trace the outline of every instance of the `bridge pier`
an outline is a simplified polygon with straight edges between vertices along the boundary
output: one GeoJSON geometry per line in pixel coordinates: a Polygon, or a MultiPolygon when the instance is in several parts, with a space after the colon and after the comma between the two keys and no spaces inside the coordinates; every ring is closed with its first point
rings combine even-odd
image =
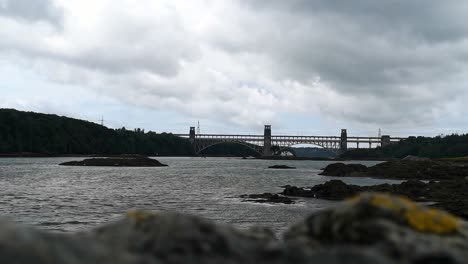
{"type": "Polygon", "coordinates": [[[391,142],[390,136],[388,135],[382,135],[381,140],[381,146],[383,147],[389,145],[391,142]]]}
{"type": "Polygon", "coordinates": [[[271,149],[271,125],[265,125],[264,128],[264,140],[263,151],[262,155],[265,156],[272,156],[271,149]]]}
{"type": "Polygon", "coordinates": [[[347,145],[347,129],[341,129],[340,146],[340,153],[342,153],[346,152],[348,148],[347,145]]]}
{"type": "Polygon", "coordinates": [[[189,141],[192,143],[194,143],[196,134],[195,133],[195,127],[190,127],[189,136],[189,141]]]}

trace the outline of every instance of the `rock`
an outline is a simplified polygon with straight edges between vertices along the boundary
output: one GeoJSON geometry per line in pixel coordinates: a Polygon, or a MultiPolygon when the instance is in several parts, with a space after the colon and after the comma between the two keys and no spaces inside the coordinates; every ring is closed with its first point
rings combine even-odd
{"type": "Polygon", "coordinates": [[[339,180],[332,180],[322,184],[320,184],[310,188],[310,192],[314,193],[314,198],[326,198],[332,200],[342,200],[349,197],[355,195],[361,191],[361,187],[356,185],[349,185],[339,180]]]}
{"type": "Polygon", "coordinates": [[[392,161],[384,162],[367,168],[366,166],[358,164],[349,164],[337,163],[329,164],[320,175],[332,176],[372,177],[376,178],[397,179],[437,180],[462,179],[468,176],[468,167],[461,163],[428,160],[424,159],[417,159],[417,161],[409,159],[408,160],[392,161]]]}
{"type": "Polygon", "coordinates": [[[426,157],[422,157],[410,155],[407,156],[402,159],[404,161],[430,161],[430,159],[426,157]]]}
{"type": "Polygon", "coordinates": [[[287,185],[289,186],[286,186],[281,194],[288,196],[307,197],[315,197],[313,192],[310,191],[303,188],[287,185]]]}
{"type": "Polygon", "coordinates": [[[65,162],[58,165],[66,166],[100,166],[123,167],[163,167],[167,165],[161,163],[157,160],[142,156],[135,156],[131,155],[131,156],[116,157],[108,158],[95,158],[87,159],[80,161],[75,161],[65,162]]]}
{"type": "Polygon", "coordinates": [[[367,169],[366,176],[370,177],[394,179],[407,179],[430,180],[462,179],[468,176],[468,167],[462,165],[449,162],[433,161],[412,161],[407,160],[403,161],[391,161],[378,164],[367,169]]]}
{"type": "Polygon", "coordinates": [[[271,231],[263,229],[238,230],[230,226],[218,225],[211,221],[199,217],[175,213],[153,213],[136,211],[128,214],[126,218],[115,223],[106,225],[91,232],[88,236],[101,243],[112,245],[114,252],[130,252],[135,255],[143,257],[147,262],[154,261],[158,263],[257,263],[279,263],[278,257],[285,255],[271,231]]]}
{"type": "Polygon", "coordinates": [[[140,257],[132,254],[128,251],[118,252],[114,251],[112,245],[101,243],[93,238],[89,238],[79,235],[72,235],[56,233],[50,233],[19,225],[4,219],[0,219],[0,263],[6,263],[25,264],[29,263],[42,264],[57,264],[61,263],[65,264],[92,263],[142,263],[140,257]]]}
{"type": "Polygon", "coordinates": [[[383,184],[368,186],[349,185],[339,180],[332,180],[323,184],[319,184],[309,188],[304,188],[287,185],[284,188],[282,195],[298,197],[310,197],[331,200],[342,200],[353,196],[362,192],[378,192],[395,194],[404,196],[416,201],[427,202],[435,202],[434,207],[441,208],[458,216],[463,218],[468,219],[468,199],[466,195],[468,188],[468,183],[466,180],[432,181],[427,183],[417,180],[410,180],[397,184],[383,184]]]}
{"type": "Polygon", "coordinates": [[[266,203],[277,203],[290,204],[294,204],[295,202],[290,198],[281,195],[268,193],[264,193],[262,194],[258,194],[242,195],[239,197],[244,198],[248,198],[243,201],[247,202],[266,203]]]}
{"type": "Polygon", "coordinates": [[[360,176],[364,175],[367,170],[367,167],[363,165],[359,164],[352,164],[336,163],[332,163],[327,166],[322,173],[318,174],[320,175],[331,176],[360,176]]]}
{"type": "Polygon", "coordinates": [[[322,184],[316,185],[308,189],[300,188],[293,186],[286,186],[282,193],[284,195],[290,196],[309,197],[326,199],[335,200],[342,200],[358,193],[361,191],[361,187],[354,185],[348,185],[343,182],[339,180],[332,180],[322,184]]]}
{"type": "Polygon", "coordinates": [[[272,165],[274,166],[270,166],[267,168],[276,169],[296,169],[296,167],[292,167],[285,165],[272,165]]]}
{"type": "Polygon", "coordinates": [[[292,247],[301,248],[310,252],[316,252],[320,249],[326,249],[340,247],[354,248],[357,252],[364,249],[386,258],[391,259],[397,263],[464,263],[468,257],[468,230],[467,223],[456,217],[442,211],[425,207],[412,202],[402,197],[379,194],[364,193],[359,196],[345,202],[335,208],[323,210],[316,214],[312,215],[289,229],[284,235],[285,243],[292,247]]]}

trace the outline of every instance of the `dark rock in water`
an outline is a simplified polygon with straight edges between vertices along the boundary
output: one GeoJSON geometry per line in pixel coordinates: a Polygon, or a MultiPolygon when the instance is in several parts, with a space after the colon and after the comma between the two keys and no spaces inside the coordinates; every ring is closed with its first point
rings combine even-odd
{"type": "Polygon", "coordinates": [[[468,176],[468,167],[461,164],[457,164],[449,162],[433,161],[391,161],[378,164],[368,168],[366,175],[369,177],[396,179],[408,179],[431,180],[462,179],[468,176]]]}
{"type": "Polygon", "coordinates": [[[292,167],[285,165],[272,165],[274,166],[270,166],[267,168],[276,169],[296,169],[296,167],[292,167]]]}
{"type": "Polygon", "coordinates": [[[289,186],[286,186],[281,194],[288,196],[307,197],[315,197],[315,194],[309,190],[307,190],[303,188],[287,185],[289,186]]]}
{"type": "Polygon", "coordinates": [[[314,193],[314,197],[319,198],[326,198],[332,200],[341,200],[355,195],[361,191],[361,187],[356,185],[349,185],[339,180],[332,180],[322,184],[320,184],[310,188],[310,192],[314,193]]]}
{"type": "Polygon", "coordinates": [[[140,264],[161,263],[165,264],[199,263],[253,264],[314,263],[336,264],[345,263],[385,264],[408,263],[465,263],[468,258],[468,223],[454,216],[442,211],[427,208],[400,197],[367,193],[342,203],[336,207],[319,211],[289,228],[284,234],[282,240],[278,240],[272,231],[264,227],[253,227],[246,230],[240,230],[231,226],[218,224],[200,217],[168,212],[154,213],[137,211],[128,213],[126,218],[89,231],[71,234],[50,233],[19,225],[0,218],[0,263],[30,264],[66,264],[95,263],[140,264]]]}
{"type": "Polygon", "coordinates": [[[354,248],[358,253],[360,249],[365,249],[376,254],[381,257],[389,259],[396,263],[465,263],[468,258],[468,227],[465,221],[447,213],[419,205],[404,198],[389,195],[365,193],[355,198],[345,202],[338,207],[322,211],[291,227],[284,235],[285,244],[308,251],[312,254],[320,249],[324,249],[340,247],[354,248]]]}
{"type": "Polygon", "coordinates": [[[331,176],[343,176],[366,177],[393,179],[437,180],[462,179],[468,176],[468,167],[463,164],[450,162],[426,160],[402,160],[400,161],[390,161],[377,164],[368,168],[366,166],[358,164],[351,164],[335,163],[328,165],[320,175],[331,176]]]}
{"type": "Polygon", "coordinates": [[[243,201],[247,202],[266,203],[277,203],[290,204],[294,204],[295,202],[290,198],[281,195],[268,193],[264,193],[262,194],[258,194],[242,195],[239,197],[247,199],[243,201]]]}
{"type": "MultiPolygon", "coordinates": [[[[430,188],[428,184],[420,181],[414,180],[405,181],[400,184],[383,184],[368,186],[362,186],[347,184],[340,180],[333,180],[325,182],[324,184],[319,184],[309,188],[303,188],[292,186],[286,186],[281,194],[289,196],[310,197],[332,200],[342,200],[353,196],[361,192],[381,192],[402,195],[418,201],[427,201],[433,199],[437,199],[435,193],[441,192],[440,191],[441,186],[447,183],[438,183],[430,188]]],[[[463,192],[457,191],[458,195],[464,195],[463,192]]]]}
{"type": "Polygon", "coordinates": [[[162,167],[167,165],[161,163],[157,160],[142,156],[122,156],[124,157],[101,158],[97,158],[87,159],[80,161],[73,161],[61,163],[60,165],[67,166],[100,166],[123,167],[162,167]]]}
{"type": "Polygon", "coordinates": [[[339,180],[332,180],[322,184],[316,185],[310,188],[311,189],[300,188],[293,186],[288,186],[283,190],[282,194],[285,195],[290,196],[309,197],[326,199],[333,200],[342,200],[349,197],[353,196],[362,191],[361,187],[356,185],[349,185],[339,180]]]}
{"type": "Polygon", "coordinates": [[[352,164],[336,163],[332,163],[334,164],[329,164],[324,170],[323,172],[318,175],[333,176],[363,176],[367,170],[367,167],[361,164],[352,164]]]}
{"type": "Polygon", "coordinates": [[[304,188],[292,186],[284,186],[284,190],[281,194],[288,196],[303,197],[310,197],[331,200],[342,200],[354,196],[359,193],[364,192],[372,192],[389,193],[404,196],[416,201],[427,202],[434,202],[434,207],[441,208],[458,216],[468,219],[468,199],[466,195],[468,191],[468,180],[453,180],[436,182],[434,181],[427,183],[417,180],[410,180],[397,184],[383,184],[368,186],[349,185],[339,180],[332,180],[323,184],[319,184],[309,188],[304,188]]]}

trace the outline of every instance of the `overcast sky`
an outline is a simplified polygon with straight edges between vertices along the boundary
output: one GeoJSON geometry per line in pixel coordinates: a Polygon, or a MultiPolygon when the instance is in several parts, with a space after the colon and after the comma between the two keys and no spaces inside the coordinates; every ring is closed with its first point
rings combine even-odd
{"type": "Polygon", "coordinates": [[[59,114],[98,122],[104,115],[105,124],[111,127],[143,128],[155,131],[188,132],[188,127],[200,121],[202,133],[262,133],[263,124],[272,124],[274,133],[338,135],[341,128],[348,128],[350,135],[377,135],[379,127],[385,135],[430,135],[468,132],[467,104],[468,100],[468,1],[450,0],[390,0],[386,1],[364,0],[345,1],[325,0],[271,0],[267,1],[245,0],[166,0],[0,0],[0,107],[59,114]]]}

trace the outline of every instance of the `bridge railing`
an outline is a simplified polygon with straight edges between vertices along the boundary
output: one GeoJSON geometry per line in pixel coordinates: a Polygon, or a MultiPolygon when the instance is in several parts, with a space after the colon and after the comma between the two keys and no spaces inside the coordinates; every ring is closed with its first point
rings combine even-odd
{"type": "MultiPolygon", "coordinates": [[[[336,136],[303,136],[281,135],[272,136],[274,135],[270,136],[272,141],[302,141],[333,142],[340,142],[342,137],[336,136]]],[[[195,137],[197,139],[228,139],[248,141],[264,141],[264,135],[252,135],[240,134],[236,135],[218,134],[196,134],[195,137]]],[[[348,136],[346,139],[348,143],[368,143],[377,144],[382,142],[382,137],[374,137],[352,136],[348,136]]],[[[392,142],[396,142],[407,139],[402,137],[391,137],[390,140],[392,142]]],[[[187,138],[191,136],[188,134],[173,134],[176,136],[187,138]]]]}

